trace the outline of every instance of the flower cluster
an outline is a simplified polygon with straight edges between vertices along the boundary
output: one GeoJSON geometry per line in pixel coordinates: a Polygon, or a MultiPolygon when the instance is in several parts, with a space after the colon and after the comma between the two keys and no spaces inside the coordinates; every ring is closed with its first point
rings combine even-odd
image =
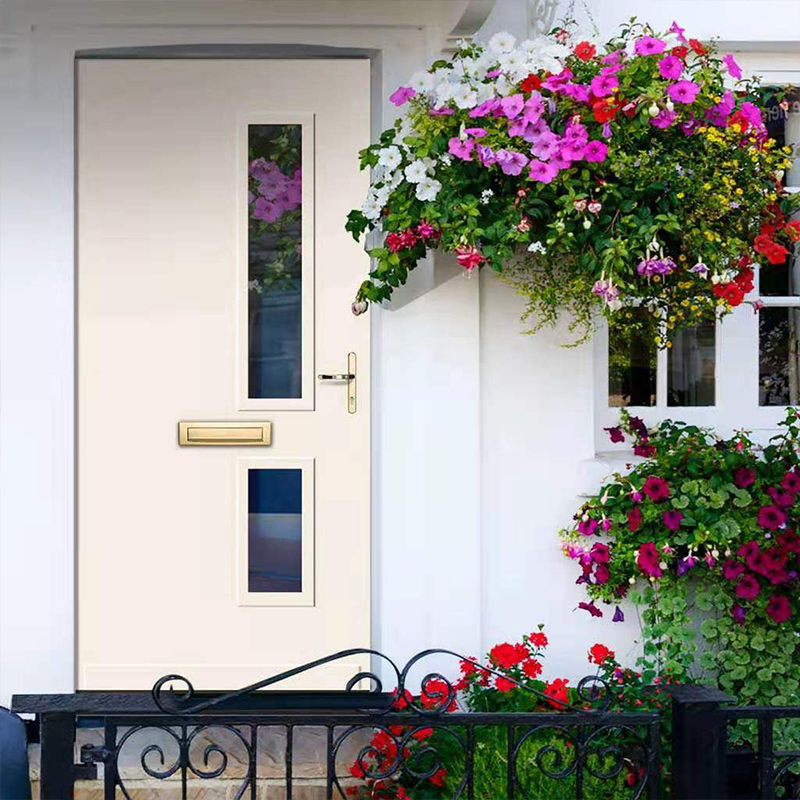
{"type": "MultiPolygon", "coordinates": [[[[800,540],[796,528],[800,512],[800,421],[792,408],[783,423],[785,430],[762,449],[741,432],[726,440],[707,430],[668,421],[649,431],[641,420],[624,414],[621,425],[607,429],[612,440],[619,442],[631,433],[638,446],[647,446],[649,458],[624,475],[618,474],[579,509],[572,526],[561,532],[564,554],[578,563],[581,572],[576,582],[586,588],[590,601],[579,606],[596,616],[604,616],[598,602],[615,606],[614,621],[624,619],[619,604],[626,596],[646,606],[646,637],[651,635],[651,654],[663,654],[677,670],[691,671],[698,651],[694,641],[698,610],[714,614],[698,627],[706,642],[699,657],[705,668],[717,667],[720,682],[728,691],[744,688],[745,671],[739,672],[741,650],[749,651],[751,641],[785,640],[795,661],[800,621],[800,540]]],[[[796,693],[800,688],[800,671],[778,693],[796,693]]],[[[771,666],[764,681],[775,679],[771,666]]]]}
{"type": "Polygon", "coordinates": [[[302,193],[302,182],[301,167],[297,166],[290,177],[285,175],[277,164],[261,157],[250,162],[249,171],[251,186],[248,196],[251,217],[269,223],[277,222],[286,212],[300,208],[302,193]]]}
{"type": "MultiPolygon", "coordinates": [[[[745,79],[733,56],[721,57],[674,25],[661,34],[645,26],[630,23],[609,43],[573,39],[569,30],[519,44],[508,34],[496,34],[486,45],[464,44],[450,61],[437,61],[390,96],[406,113],[360,156],[362,167],[372,167],[372,181],[366,203],[349,215],[347,227],[357,239],[368,228],[401,236],[425,220],[441,234],[423,244],[454,252],[465,269],[486,265],[508,277],[548,321],[564,307],[580,307],[587,318],[597,305],[609,316],[619,310],[626,297],[644,298],[655,319],[671,309],[682,308],[682,324],[693,324],[725,313],[741,302],[748,282],[736,280],[758,260],[780,264],[798,233],[798,225],[788,221],[795,200],[781,188],[779,175],[790,163],[787,150],[776,148],[763,124],[757,85],[745,79]],[[508,271],[516,253],[528,251],[526,266],[508,271]]],[[[357,292],[357,312],[390,296],[425,252],[414,240],[389,245],[370,250],[376,266],[357,292]]]]}

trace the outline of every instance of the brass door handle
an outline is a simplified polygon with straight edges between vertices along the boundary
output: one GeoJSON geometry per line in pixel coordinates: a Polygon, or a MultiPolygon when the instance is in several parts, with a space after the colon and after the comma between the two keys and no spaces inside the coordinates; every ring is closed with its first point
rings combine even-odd
{"type": "Polygon", "coordinates": [[[356,353],[350,352],[347,357],[347,367],[348,371],[345,373],[327,373],[318,374],[318,380],[330,382],[347,382],[347,411],[352,414],[356,412],[356,380],[357,376],[356,371],[356,353]]]}

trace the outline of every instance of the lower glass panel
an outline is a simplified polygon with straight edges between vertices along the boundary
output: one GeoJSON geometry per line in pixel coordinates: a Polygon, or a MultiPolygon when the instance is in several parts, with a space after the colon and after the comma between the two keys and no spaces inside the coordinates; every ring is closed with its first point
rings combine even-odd
{"type": "Polygon", "coordinates": [[[800,401],[800,380],[798,374],[798,327],[800,323],[800,309],[785,307],[761,308],[759,315],[759,402],[761,406],[797,405],[800,401]]]}
{"type": "Polygon", "coordinates": [[[284,592],[301,592],[303,580],[302,569],[302,469],[248,469],[248,592],[255,593],[284,592]]]}
{"type": "Polygon", "coordinates": [[[610,407],[645,406],[654,406],[656,402],[656,349],[654,341],[647,332],[651,329],[646,325],[649,315],[645,309],[632,308],[618,311],[609,322],[609,392],[608,403],[610,407]],[[638,331],[636,322],[640,323],[638,331]]]}
{"type": "Polygon", "coordinates": [[[249,366],[248,395],[249,399],[288,399],[302,397],[302,125],[252,124],[248,126],[249,170],[248,199],[249,216],[248,225],[248,316],[249,366]]]}
{"type": "Polygon", "coordinates": [[[673,344],[669,351],[668,362],[668,406],[711,406],[715,404],[716,327],[714,323],[710,323],[677,330],[674,335],[673,344]]]}

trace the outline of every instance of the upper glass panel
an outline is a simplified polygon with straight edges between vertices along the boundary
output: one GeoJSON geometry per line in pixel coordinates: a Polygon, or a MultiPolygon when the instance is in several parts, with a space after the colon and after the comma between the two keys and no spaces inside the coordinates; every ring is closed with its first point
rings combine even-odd
{"type": "Polygon", "coordinates": [[[688,327],[677,331],[668,356],[668,381],[667,398],[668,406],[710,406],[715,404],[716,327],[714,323],[707,323],[702,325],[688,327]]]}
{"type": "Polygon", "coordinates": [[[759,402],[761,406],[774,406],[797,405],[800,401],[800,376],[798,360],[798,326],[800,326],[800,309],[785,307],[766,307],[759,312],[759,402]]]}
{"type": "Polygon", "coordinates": [[[636,329],[635,323],[637,318],[645,320],[647,313],[644,309],[631,308],[619,311],[609,322],[609,355],[608,370],[609,392],[608,403],[610,407],[645,406],[654,406],[656,402],[656,347],[654,341],[644,333],[636,329]]]}
{"type": "Polygon", "coordinates": [[[248,398],[253,399],[294,399],[302,397],[302,126],[298,124],[249,124],[248,129],[248,151],[249,165],[248,200],[248,398]]]}

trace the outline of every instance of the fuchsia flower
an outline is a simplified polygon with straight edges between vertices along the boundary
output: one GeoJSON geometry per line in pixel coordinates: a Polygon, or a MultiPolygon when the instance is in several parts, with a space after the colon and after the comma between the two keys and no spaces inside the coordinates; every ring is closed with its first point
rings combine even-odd
{"type": "Polygon", "coordinates": [[[684,515],[679,511],[671,510],[663,513],[662,517],[664,525],[669,529],[674,532],[678,530],[684,515]]]}
{"type": "Polygon", "coordinates": [[[485,259],[477,248],[473,246],[462,245],[455,248],[458,263],[468,272],[479,266],[485,259]]]}
{"type": "Polygon", "coordinates": [[[470,161],[475,144],[474,140],[470,139],[462,139],[458,137],[449,138],[448,147],[449,152],[456,157],[466,161],[470,161]]]}
{"type": "Polygon", "coordinates": [[[637,564],[642,571],[649,576],[658,578],[662,576],[663,572],[660,566],[660,555],[653,542],[648,542],[639,546],[637,558],[637,564]]]}
{"type": "Polygon", "coordinates": [[[500,102],[498,98],[494,98],[487,100],[471,109],[468,117],[475,118],[486,116],[499,107],[500,102]]]}
{"type": "Polygon", "coordinates": [[[766,608],[766,612],[774,622],[779,624],[787,621],[791,616],[791,610],[787,596],[773,595],[769,600],[766,608]]]}
{"type": "Polygon", "coordinates": [[[389,98],[391,102],[397,106],[405,104],[408,100],[416,95],[416,91],[410,87],[403,87],[401,86],[391,94],[389,98]]]}
{"type": "Polygon", "coordinates": [[[732,77],[737,80],[741,79],[743,75],[740,67],[732,54],[727,54],[722,60],[731,76],[732,77]]]}
{"type": "Polygon", "coordinates": [[[656,476],[649,476],[646,480],[642,490],[644,494],[648,496],[652,501],[657,503],[666,500],[670,495],[669,484],[664,480],[656,476]]]}
{"type": "Polygon", "coordinates": [[[649,36],[645,36],[636,41],[635,46],[635,54],[642,56],[647,56],[661,53],[666,49],[666,44],[663,40],[649,36]]]}
{"type": "Polygon", "coordinates": [[[786,523],[786,517],[784,512],[774,505],[770,505],[761,508],[758,513],[758,524],[762,527],[769,530],[776,530],[786,523]]]}
{"type": "Polygon", "coordinates": [[[480,127],[471,127],[465,129],[464,132],[466,135],[471,136],[477,138],[481,138],[487,134],[487,129],[480,127]]]}
{"type": "Polygon", "coordinates": [[[685,33],[685,29],[679,26],[674,20],[668,32],[673,33],[677,36],[678,40],[682,42],[686,42],[685,33]]]}
{"type": "Polygon", "coordinates": [[[680,59],[673,55],[666,56],[658,62],[659,70],[662,77],[666,79],[675,80],[679,78],[683,70],[683,63],[680,59]]]}
{"type": "Polygon", "coordinates": [[[681,560],[678,564],[677,569],[677,575],[682,576],[693,568],[697,564],[697,560],[694,556],[690,555],[681,560]]]}
{"type": "Polygon", "coordinates": [[[735,592],[737,597],[744,599],[754,599],[760,592],[760,585],[755,577],[748,575],[743,575],[737,584],[735,592]]]}
{"type": "Polygon", "coordinates": [[[673,102],[687,104],[694,102],[701,88],[693,81],[683,80],[668,86],[667,92],[673,102]]]}
{"type": "Polygon", "coordinates": [[[437,236],[437,230],[429,223],[423,220],[416,226],[416,231],[417,235],[421,238],[431,238],[437,236]]]}
{"type": "Polygon", "coordinates": [[[733,476],[734,483],[738,488],[745,489],[754,483],[756,478],[755,472],[745,467],[739,467],[734,471],[733,476]]]}
{"type": "Polygon", "coordinates": [[[453,114],[454,110],[448,107],[444,107],[434,108],[433,107],[428,110],[429,115],[436,116],[448,116],[453,114]]]}

